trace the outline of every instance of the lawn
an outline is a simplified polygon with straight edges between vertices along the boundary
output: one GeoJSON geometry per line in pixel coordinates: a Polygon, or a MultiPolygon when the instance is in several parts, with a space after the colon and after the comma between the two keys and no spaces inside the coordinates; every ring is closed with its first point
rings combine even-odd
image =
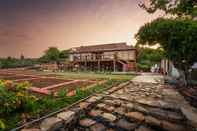
{"type": "MultiPolygon", "coordinates": [[[[131,80],[134,76],[135,75],[123,74],[119,74],[103,73],[87,72],[55,72],[57,73],[52,73],[52,74],[56,74],[59,77],[63,78],[78,79],[118,79],[127,80],[131,80]]],[[[48,73],[45,72],[45,74],[51,74],[51,73],[48,72],[48,73]]]]}

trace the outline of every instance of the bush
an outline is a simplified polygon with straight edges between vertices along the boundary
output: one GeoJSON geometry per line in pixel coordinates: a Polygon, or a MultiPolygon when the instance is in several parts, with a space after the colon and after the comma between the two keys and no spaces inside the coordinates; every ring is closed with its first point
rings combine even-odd
{"type": "Polygon", "coordinates": [[[138,63],[137,65],[137,69],[140,70],[147,72],[150,71],[151,66],[147,64],[142,64],[138,63]]]}
{"type": "MultiPolygon", "coordinates": [[[[18,84],[14,83],[11,81],[6,81],[0,80],[0,107],[1,105],[0,112],[0,116],[4,116],[2,117],[5,118],[11,114],[16,112],[19,111],[31,112],[34,111],[36,102],[38,99],[34,96],[30,94],[29,93],[27,89],[31,85],[27,82],[26,82],[18,84]]],[[[6,125],[3,123],[3,119],[0,119],[0,128],[5,128],[6,125]]]]}

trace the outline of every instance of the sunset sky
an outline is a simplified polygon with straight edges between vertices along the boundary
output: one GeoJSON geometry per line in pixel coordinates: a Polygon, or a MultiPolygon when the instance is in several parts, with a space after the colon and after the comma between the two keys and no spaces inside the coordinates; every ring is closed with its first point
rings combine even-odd
{"type": "Polygon", "coordinates": [[[121,42],[125,42],[130,41],[133,45],[135,42],[134,35],[143,24],[152,20],[163,14],[158,12],[156,14],[152,15],[146,13],[145,11],[138,7],[138,3],[145,0],[0,0],[0,57],[13,56],[17,57],[22,54],[28,57],[38,57],[42,55],[43,51],[47,49],[50,46],[55,46],[62,50],[67,49],[73,47],[84,45],[103,44],[121,42]]]}

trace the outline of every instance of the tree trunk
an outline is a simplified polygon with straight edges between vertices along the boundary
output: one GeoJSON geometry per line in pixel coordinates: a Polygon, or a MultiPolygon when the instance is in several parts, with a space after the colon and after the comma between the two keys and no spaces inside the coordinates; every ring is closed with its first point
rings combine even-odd
{"type": "Polygon", "coordinates": [[[179,80],[179,84],[178,82],[179,86],[187,86],[187,82],[186,77],[188,76],[185,75],[185,71],[181,70],[178,70],[180,74],[179,80]]]}

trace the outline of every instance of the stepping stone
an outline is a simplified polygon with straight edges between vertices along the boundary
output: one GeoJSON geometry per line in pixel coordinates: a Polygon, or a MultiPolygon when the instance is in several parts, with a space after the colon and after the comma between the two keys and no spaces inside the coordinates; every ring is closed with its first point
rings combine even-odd
{"type": "Polygon", "coordinates": [[[131,123],[124,119],[120,119],[116,124],[116,126],[125,130],[134,130],[138,125],[135,123],[131,123]]]}
{"type": "Polygon", "coordinates": [[[185,118],[182,116],[183,115],[176,112],[167,112],[168,120],[175,121],[180,121],[180,122],[185,118]]]}
{"type": "Polygon", "coordinates": [[[121,106],[121,101],[119,100],[105,100],[104,103],[106,103],[108,105],[114,106],[118,107],[121,106]]]}
{"type": "Polygon", "coordinates": [[[57,117],[65,121],[67,122],[65,123],[67,123],[73,120],[75,116],[75,112],[71,111],[65,111],[67,112],[62,112],[58,114],[57,113],[57,117]]]}
{"type": "Polygon", "coordinates": [[[155,118],[150,116],[146,116],[145,119],[145,123],[149,124],[150,125],[160,127],[161,123],[161,121],[155,118]]]}
{"type": "Polygon", "coordinates": [[[141,122],[143,122],[145,119],[143,114],[138,112],[130,112],[126,114],[127,117],[134,120],[141,122]]]}
{"type": "Polygon", "coordinates": [[[88,99],[86,101],[90,103],[93,103],[100,99],[99,97],[93,96],[88,99]]]}
{"type": "Polygon", "coordinates": [[[23,129],[20,131],[42,131],[40,129],[34,128],[31,128],[27,129],[23,129]]]}
{"type": "Polygon", "coordinates": [[[188,120],[190,124],[196,128],[197,128],[197,110],[192,107],[188,105],[186,106],[181,107],[181,111],[185,116],[188,120]]]}
{"type": "Polygon", "coordinates": [[[106,131],[106,128],[103,124],[97,123],[96,124],[90,127],[90,131],[106,131]]]}
{"type": "Polygon", "coordinates": [[[81,102],[79,105],[81,109],[88,109],[91,104],[92,103],[85,102],[81,102]]]}
{"type": "Polygon", "coordinates": [[[167,121],[162,121],[161,124],[162,128],[166,130],[173,131],[187,131],[187,129],[184,129],[186,128],[181,125],[174,124],[167,121]]]}
{"type": "Polygon", "coordinates": [[[99,103],[101,104],[97,104],[97,107],[101,109],[103,109],[106,105],[103,103],[99,103]]]}
{"type": "Polygon", "coordinates": [[[127,109],[133,110],[134,108],[134,104],[130,103],[129,103],[125,105],[127,109]]]}
{"type": "Polygon", "coordinates": [[[183,116],[180,114],[176,112],[168,111],[157,108],[153,108],[151,109],[150,107],[149,112],[149,114],[154,115],[152,116],[156,117],[160,119],[163,119],[171,121],[175,121],[175,122],[183,120],[183,116]]]}
{"type": "Polygon", "coordinates": [[[80,120],[79,124],[83,127],[89,127],[95,124],[97,122],[93,120],[88,118],[86,118],[81,120],[80,120]]]}
{"type": "Polygon", "coordinates": [[[160,103],[158,101],[151,99],[139,99],[135,101],[138,102],[138,103],[150,106],[155,107],[160,107],[160,103]]]}
{"type": "Polygon", "coordinates": [[[134,110],[141,112],[145,114],[148,114],[149,113],[149,109],[148,111],[147,109],[143,107],[138,105],[134,105],[134,110]]]}
{"type": "Polygon", "coordinates": [[[103,113],[101,116],[105,119],[111,122],[115,121],[116,120],[116,116],[112,115],[114,114],[107,113],[103,113]]]}
{"type": "Polygon", "coordinates": [[[55,117],[51,117],[49,118],[48,118],[42,121],[40,125],[40,127],[41,131],[52,131],[57,130],[62,127],[63,127],[63,120],[59,118],[55,117]]]}
{"type": "Polygon", "coordinates": [[[168,109],[176,111],[179,111],[180,109],[180,105],[173,102],[172,104],[172,102],[168,102],[161,100],[158,101],[161,107],[161,108],[168,109]]]}
{"type": "Polygon", "coordinates": [[[112,106],[104,106],[106,107],[102,108],[108,112],[113,112],[115,108],[112,106]]]}
{"type": "Polygon", "coordinates": [[[124,115],[126,113],[126,109],[122,107],[117,107],[119,108],[116,108],[114,112],[120,115],[124,115]]]}
{"type": "Polygon", "coordinates": [[[151,129],[142,125],[143,126],[138,127],[140,128],[135,129],[135,131],[155,131],[151,129]]]}
{"type": "Polygon", "coordinates": [[[91,110],[89,113],[89,115],[93,117],[97,117],[101,115],[103,112],[104,111],[98,110],[91,110]]]}

